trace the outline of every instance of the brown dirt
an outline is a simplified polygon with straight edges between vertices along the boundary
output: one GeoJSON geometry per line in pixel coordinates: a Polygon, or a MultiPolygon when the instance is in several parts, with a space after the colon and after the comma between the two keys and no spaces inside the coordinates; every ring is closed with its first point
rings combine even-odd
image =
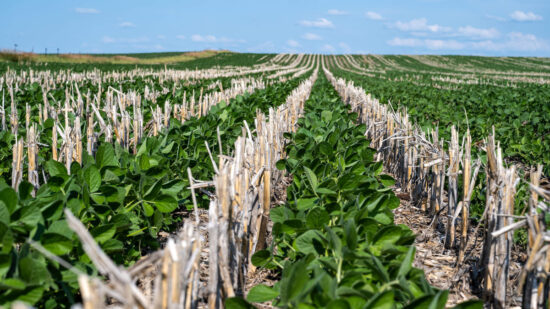
{"type": "MultiPolygon", "coordinates": [[[[398,187],[393,190],[401,201],[401,206],[394,210],[395,223],[407,225],[417,236],[415,240],[416,254],[413,266],[423,270],[429,283],[436,288],[449,290],[449,294],[447,306],[451,307],[463,301],[481,299],[482,275],[482,269],[478,264],[481,256],[483,235],[480,228],[477,232],[475,226],[470,225],[468,236],[469,241],[464,263],[458,268],[456,264],[458,250],[445,248],[445,229],[447,218],[445,209],[439,216],[437,222],[433,222],[432,217],[417,207],[413,206],[408,193],[402,192],[398,187]]],[[[517,295],[516,290],[521,267],[526,259],[526,255],[521,248],[513,246],[509,272],[510,281],[508,287],[507,298],[508,302],[507,307],[512,308],[520,305],[521,300],[517,295]]],[[[460,241],[457,237],[456,242],[457,249],[460,241]]],[[[457,229],[457,236],[461,232],[457,229]]]]}

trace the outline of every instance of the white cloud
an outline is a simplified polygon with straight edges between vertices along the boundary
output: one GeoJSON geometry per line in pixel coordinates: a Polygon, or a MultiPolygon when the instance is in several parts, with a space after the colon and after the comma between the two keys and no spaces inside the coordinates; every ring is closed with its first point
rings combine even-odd
{"type": "Polygon", "coordinates": [[[156,36],[157,39],[161,39],[162,40],[166,39],[166,36],[161,34],[160,34],[156,36]]]}
{"type": "Polygon", "coordinates": [[[176,35],[176,38],[182,40],[183,40],[187,37],[184,35],[176,35]]]}
{"type": "Polygon", "coordinates": [[[195,34],[191,36],[191,40],[194,42],[211,43],[243,43],[246,41],[242,40],[237,40],[224,37],[219,37],[219,38],[213,35],[203,35],[195,34]]]}
{"type": "Polygon", "coordinates": [[[539,38],[532,34],[526,34],[519,32],[511,32],[506,35],[506,40],[502,42],[496,42],[492,40],[488,40],[474,43],[472,44],[472,48],[479,49],[495,51],[504,51],[508,50],[515,51],[531,52],[538,51],[550,51],[550,44],[546,41],[539,38]]]}
{"type": "Polygon", "coordinates": [[[382,20],[383,18],[380,14],[372,11],[369,11],[365,13],[365,15],[368,19],[375,20],[382,20]]]}
{"type": "Polygon", "coordinates": [[[304,20],[300,21],[300,24],[303,26],[309,27],[324,28],[333,28],[334,26],[332,22],[331,21],[324,18],[320,18],[318,19],[313,21],[309,20],[304,20]]]}
{"type": "Polygon", "coordinates": [[[420,39],[410,38],[402,38],[396,37],[391,40],[390,39],[387,43],[392,46],[412,47],[420,46],[422,42],[420,39]]]}
{"type": "Polygon", "coordinates": [[[326,12],[330,15],[347,15],[350,14],[346,11],[344,11],[336,9],[331,9],[326,12]]]}
{"type": "Polygon", "coordinates": [[[351,51],[351,49],[349,45],[344,42],[340,42],[338,45],[343,52],[346,53],[350,53],[351,51]]]}
{"type": "Polygon", "coordinates": [[[397,21],[397,22],[393,24],[394,27],[402,31],[415,31],[413,32],[425,31],[434,33],[443,32],[447,32],[451,31],[451,27],[445,27],[435,24],[428,24],[428,23],[426,18],[420,18],[418,19],[414,19],[408,22],[397,21]]]}
{"type": "Polygon", "coordinates": [[[312,33],[305,33],[302,37],[303,39],[310,40],[322,40],[322,37],[316,34],[312,33]]]}
{"type": "Polygon", "coordinates": [[[513,20],[522,22],[527,21],[538,21],[543,19],[542,16],[536,14],[532,12],[525,12],[517,10],[510,14],[510,18],[513,20]]]}
{"type": "Polygon", "coordinates": [[[94,8],[75,8],[75,10],[77,13],[84,14],[96,14],[100,13],[100,11],[94,8]]]}
{"type": "Polygon", "coordinates": [[[435,50],[455,50],[464,49],[465,45],[464,43],[456,41],[457,40],[437,40],[426,39],[424,42],[427,48],[435,50]]]}
{"type": "Polygon", "coordinates": [[[126,21],[127,22],[123,22],[119,24],[120,27],[127,28],[136,27],[136,25],[134,23],[126,21]]]}
{"type": "Polygon", "coordinates": [[[532,34],[527,34],[519,32],[510,32],[501,40],[496,40],[489,39],[481,41],[469,41],[465,42],[454,40],[427,39],[409,38],[402,38],[396,37],[391,40],[387,41],[387,44],[392,46],[425,48],[432,50],[481,50],[507,52],[510,51],[531,52],[540,51],[550,51],[550,45],[548,41],[539,38],[532,34]]]}
{"type": "Polygon", "coordinates": [[[468,25],[468,26],[463,27],[459,27],[458,32],[457,30],[457,35],[467,37],[474,39],[492,39],[500,36],[500,34],[498,30],[494,28],[485,29],[481,28],[476,28],[468,25]]]}
{"type": "Polygon", "coordinates": [[[113,43],[117,41],[113,38],[108,36],[105,36],[102,38],[102,42],[105,43],[113,43]]]}
{"type": "Polygon", "coordinates": [[[335,49],[332,45],[328,44],[324,44],[326,45],[323,45],[321,49],[324,51],[329,52],[334,52],[335,50],[335,49]]]}
{"type": "Polygon", "coordinates": [[[422,47],[434,50],[453,50],[462,49],[466,46],[464,43],[453,40],[440,40],[424,39],[424,40],[413,38],[401,38],[397,37],[387,42],[390,46],[411,47],[422,47]]]}
{"type": "Polygon", "coordinates": [[[298,42],[294,40],[291,39],[286,42],[287,45],[292,47],[296,47],[300,46],[299,42],[298,42]]]}

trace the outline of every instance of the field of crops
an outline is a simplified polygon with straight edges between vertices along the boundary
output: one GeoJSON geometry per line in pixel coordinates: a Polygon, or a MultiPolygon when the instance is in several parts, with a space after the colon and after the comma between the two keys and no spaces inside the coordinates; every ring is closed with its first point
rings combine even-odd
{"type": "Polygon", "coordinates": [[[516,305],[549,307],[550,222],[548,176],[550,165],[550,60],[542,58],[489,58],[479,57],[270,54],[242,54],[223,52],[191,59],[153,63],[147,59],[173,59],[179,55],[122,55],[137,60],[131,63],[79,63],[31,61],[0,62],[0,91],[2,96],[0,138],[0,306],[8,308],[18,302],[42,308],[67,308],[79,303],[86,308],[126,307],[157,308],[273,308],[483,308],[483,302],[497,308],[516,305]],[[432,221],[422,228],[422,241],[413,225],[406,225],[400,208],[409,208],[432,221]],[[427,242],[434,257],[432,262],[425,252],[427,242]]]}

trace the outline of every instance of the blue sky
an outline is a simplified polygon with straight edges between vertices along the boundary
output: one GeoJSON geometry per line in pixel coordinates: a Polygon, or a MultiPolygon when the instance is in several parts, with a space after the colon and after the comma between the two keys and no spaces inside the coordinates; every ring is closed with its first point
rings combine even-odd
{"type": "Polygon", "coordinates": [[[43,52],[46,47],[49,51],[94,53],[184,51],[208,49],[228,49],[241,52],[369,53],[384,54],[461,54],[511,56],[550,56],[550,0],[518,1],[507,0],[461,1],[432,0],[410,1],[338,1],[314,0],[274,1],[224,1],[216,0],[188,1],[184,0],[134,1],[123,0],[69,1],[18,0],[4,2],[0,11],[0,49],[12,49],[18,43],[18,50],[43,52]]]}

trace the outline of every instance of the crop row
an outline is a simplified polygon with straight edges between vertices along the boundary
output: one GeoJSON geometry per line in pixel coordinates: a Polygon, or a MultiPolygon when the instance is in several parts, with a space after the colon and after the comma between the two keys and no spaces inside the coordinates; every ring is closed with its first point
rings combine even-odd
{"type": "MultiPolygon", "coordinates": [[[[171,118],[170,125],[157,136],[145,137],[136,153],[132,154],[117,143],[99,142],[94,158],[84,152],[81,164],[73,162],[68,169],[62,164],[46,156],[41,163],[47,180],[33,195],[33,186],[26,181],[22,181],[15,192],[4,180],[0,180],[0,211],[2,215],[0,234],[2,241],[0,276],[2,288],[0,303],[9,303],[18,300],[47,307],[59,307],[74,303],[78,286],[75,275],[58,264],[45,259],[33,246],[40,246],[68,261],[82,272],[92,274],[97,273],[73,233],[69,229],[63,215],[63,208],[68,208],[84,223],[104,251],[120,264],[129,265],[145,253],[159,247],[158,232],[173,230],[181,219],[174,211],[186,212],[192,205],[188,190],[183,189],[189,186],[185,171],[189,167],[197,179],[211,179],[214,172],[209,152],[215,157],[220,154],[229,154],[234,141],[242,132],[243,121],[250,123],[259,109],[265,112],[268,108],[283,103],[290,91],[297,86],[301,79],[295,79],[284,83],[278,83],[250,94],[240,95],[226,103],[215,104],[202,118],[191,117],[182,123],[171,118]]],[[[208,198],[202,195],[199,200],[201,207],[206,205],[208,198]]]]}
{"type": "MultiPolygon", "coordinates": [[[[395,182],[390,176],[382,174],[383,164],[374,160],[375,150],[369,147],[370,142],[364,138],[366,126],[357,124],[357,114],[350,112],[349,106],[345,105],[325,77],[321,76],[315,85],[311,96],[305,105],[305,114],[298,122],[299,129],[294,133],[287,133],[288,144],[286,148],[287,158],[277,163],[277,168],[286,171],[293,180],[287,190],[287,202],[282,206],[271,209],[273,243],[267,249],[258,252],[251,258],[254,265],[275,270],[280,273],[280,280],[272,287],[261,285],[255,286],[246,297],[249,302],[261,302],[272,301],[275,306],[286,308],[408,308],[430,307],[442,308],[446,302],[447,292],[434,290],[425,280],[423,272],[412,267],[414,257],[413,234],[407,227],[394,225],[392,210],[401,204],[390,188],[395,182]]],[[[231,306],[244,305],[242,300],[233,299],[227,302],[231,306]]]]}

